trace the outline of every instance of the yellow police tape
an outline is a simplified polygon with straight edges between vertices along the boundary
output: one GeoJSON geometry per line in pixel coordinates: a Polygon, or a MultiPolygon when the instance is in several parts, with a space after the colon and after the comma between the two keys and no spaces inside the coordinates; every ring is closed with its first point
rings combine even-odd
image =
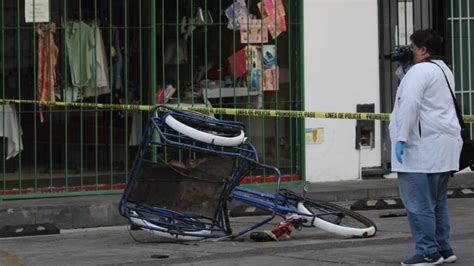
{"type": "MultiPolygon", "coordinates": [[[[303,111],[281,110],[253,109],[212,108],[193,107],[185,106],[177,107],[173,104],[173,108],[195,111],[208,114],[211,113],[218,114],[246,116],[269,117],[305,118],[336,119],[365,120],[373,120],[390,121],[390,114],[386,113],[356,113],[334,112],[313,112],[303,111]]],[[[35,104],[48,106],[69,107],[77,107],[103,109],[126,110],[134,110],[147,111],[151,110],[155,106],[145,105],[111,104],[95,103],[67,102],[60,102],[40,101],[30,100],[8,99],[0,99],[0,103],[35,104]]],[[[474,123],[474,116],[464,116],[465,123],[474,123]]]]}

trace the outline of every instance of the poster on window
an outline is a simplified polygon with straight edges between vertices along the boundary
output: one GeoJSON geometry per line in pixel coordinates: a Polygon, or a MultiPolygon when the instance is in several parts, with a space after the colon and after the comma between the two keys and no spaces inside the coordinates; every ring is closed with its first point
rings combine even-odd
{"type": "Polygon", "coordinates": [[[263,26],[262,21],[263,20],[257,19],[252,19],[241,23],[241,42],[242,44],[253,43],[268,43],[268,33],[267,29],[263,26]]]}
{"type": "Polygon", "coordinates": [[[276,0],[265,0],[257,4],[259,10],[262,16],[264,27],[266,27],[270,33],[273,39],[274,39],[283,32],[287,31],[286,21],[285,17],[286,13],[283,5],[281,0],[276,1],[276,10],[273,2],[276,0]]]}
{"type": "Polygon", "coordinates": [[[274,39],[287,30],[285,17],[281,17],[277,17],[276,21],[273,17],[266,17],[263,21],[265,27],[267,28],[271,35],[273,39],[274,39]]]}
{"type": "Polygon", "coordinates": [[[279,88],[279,69],[277,63],[276,56],[277,58],[276,49],[276,45],[262,45],[262,58],[264,71],[263,74],[263,91],[277,91],[279,88]]]}
{"type": "Polygon", "coordinates": [[[275,91],[279,90],[279,70],[278,65],[276,68],[272,69],[268,69],[264,70],[263,77],[263,82],[264,82],[263,86],[263,90],[266,91],[275,91]]]}
{"type": "Polygon", "coordinates": [[[262,48],[262,57],[264,65],[264,69],[272,69],[276,68],[276,45],[263,45],[262,48]]]}
{"type": "Polygon", "coordinates": [[[249,15],[246,5],[245,1],[243,0],[237,0],[232,4],[228,7],[226,8],[225,13],[228,19],[228,29],[235,29],[237,30],[241,28],[241,23],[247,19],[249,15]]]}
{"type": "Polygon", "coordinates": [[[261,69],[251,69],[250,74],[250,86],[249,86],[251,91],[260,91],[262,86],[262,80],[261,69]]]}
{"type": "Polygon", "coordinates": [[[324,128],[306,128],[305,131],[305,143],[308,144],[323,144],[324,142],[324,128]]]}
{"type": "Polygon", "coordinates": [[[245,48],[244,48],[227,58],[229,65],[230,69],[236,79],[244,75],[247,71],[247,65],[246,67],[247,61],[246,56],[246,52],[245,48]]]}
{"type": "Polygon", "coordinates": [[[278,1],[272,0],[263,0],[264,9],[265,15],[266,16],[274,17],[275,15],[278,17],[282,17],[286,16],[286,13],[283,5],[282,0],[276,0],[278,1]],[[276,3],[276,9],[275,6],[275,1],[276,3]]]}
{"type": "Polygon", "coordinates": [[[49,22],[50,20],[49,0],[25,0],[25,21],[26,23],[30,23],[37,22],[35,23],[45,22],[49,22]]]}
{"type": "Polygon", "coordinates": [[[257,45],[248,45],[247,48],[247,63],[248,69],[261,69],[262,67],[262,63],[261,46],[257,45]]]}
{"type": "Polygon", "coordinates": [[[263,84],[262,65],[262,61],[261,46],[253,45],[248,45],[247,48],[247,64],[249,72],[248,76],[249,86],[250,90],[260,92],[262,88],[263,84]]]}

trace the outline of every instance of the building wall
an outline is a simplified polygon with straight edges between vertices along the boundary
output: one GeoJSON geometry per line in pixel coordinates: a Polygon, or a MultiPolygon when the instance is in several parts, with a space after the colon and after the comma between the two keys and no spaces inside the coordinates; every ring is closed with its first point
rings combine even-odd
{"type": "MultiPolygon", "coordinates": [[[[305,86],[305,110],[310,111],[339,112],[356,112],[356,104],[375,104],[375,113],[380,112],[378,44],[378,13],[376,0],[305,0],[304,4],[305,86]]],[[[359,179],[360,167],[377,167],[381,165],[380,123],[376,121],[375,140],[375,147],[370,149],[355,150],[356,120],[306,119],[306,128],[320,128],[324,136],[321,144],[306,144],[306,179],[311,182],[359,179]]]]}

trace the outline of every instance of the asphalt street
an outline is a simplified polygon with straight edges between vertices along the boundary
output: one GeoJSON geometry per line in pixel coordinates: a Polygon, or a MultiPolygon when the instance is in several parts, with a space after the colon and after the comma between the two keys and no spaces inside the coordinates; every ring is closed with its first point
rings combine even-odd
{"type": "MultiPolygon", "coordinates": [[[[315,228],[294,231],[291,238],[273,242],[257,243],[246,237],[235,241],[177,242],[154,238],[142,231],[130,231],[124,226],[83,229],[63,230],[57,235],[0,239],[0,265],[162,265],[334,265],[397,265],[412,254],[412,246],[406,218],[403,214],[404,210],[372,210],[359,212],[370,218],[377,224],[379,231],[375,237],[366,239],[348,239],[329,234],[315,228]]],[[[459,259],[456,265],[474,265],[474,198],[449,199],[450,213],[452,220],[452,245],[459,259]]],[[[233,226],[236,228],[253,223],[262,217],[232,218],[233,226]]],[[[268,228],[272,227],[280,220],[276,220],[268,228]]]]}

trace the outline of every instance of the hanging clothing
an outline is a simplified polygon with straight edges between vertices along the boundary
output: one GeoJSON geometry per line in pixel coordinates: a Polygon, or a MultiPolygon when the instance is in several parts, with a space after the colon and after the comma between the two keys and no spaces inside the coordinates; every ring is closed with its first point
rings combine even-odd
{"type": "MultiPolygon", "coordinates": [[[[56,31],[56,25],[52,23],[50,24],[41,24],[37,26],[38,42],[38,64],[37,99],[41,101],[48,101],[55,102],[56,69],[56,67],[59,50],[54,41],[54,34],[56,31]]],[[[39,106],[40,122],[44,123],[44,119],[42,105],[39,106]]]]}
{"type": "Polygon", "coordinates": [[[120,39],[120,35],[119,30],[115,27],[114,26],[112,33],[113,31],[113,37],[112,48],[114,52],[112,53],[113,63],[113,89],[122,93],[123,94],[122,80],[121,75],[123,64],[123,59],[121,50],[120,39]]]}
{"type": "Polygon", "coordinates": [[[18,122],[16,110],[14,104],[0,104],[0,136],[8,139],[8,145],[6,157],[7,160],[14,157],[20,153],[23,149],[22,137],[21,136],[23,133],[21,127],[18,122]]]}
{"type": "Polygon", "coordinates": [[[132,111],[132,115],[131,130],[129,140],[129,146],[139,146],[141,141],[142,135],[141,118],[140,113],[142,112],[135,110],[132,111]]]}
{"type": "MultiPolygon", "coordinates": [[[[125,104],[125,91],[123,86],[121,72],[122,74],[123,62],[123,58],[120,40],[120,32],[117,27],[112,27],[112,40],[110,41],[112,49],[112,71],[113,75],[112,84],[112,102],[115,104],[125,104]]],[[[113,124],[123,126],[123,120],[125,117],[125,112],[122,110],[116,110],[112,112],[113,120],[113,124]]]]}
{"type": "Polygon", "coordinates": [[[107,53],[106,53],[103,39],[102,32],[100,28],[96,26],[93,27],[95,34],[95,41],[94,48],[89,51],[89,61],[92,74],[94,69],[95,69],[96,76],[91,78],[88,85],[84,88],[83,97],[92,97],[104,94],[110,93],[108,78],[107,53]]]}
{"type": "Polygon", "coordinates": [[[105,49],[101,29],[95,25],[91,26],[81,21],[79,22],[68,22],[66,25],[66,43],[70,68],[72,85],[83,89],[82,97],[89,97],[102,95],[110,92],[108,78],[108,69],[105,49]]]}
{"type": "Polygon", "coordinates": [[[82,22],[70,22],[66,23],[66,43],[70,69],[72,86],[73,85],[77,87],[82,87],[87,85],[92,76],[92,71],[90,67],[90,62],[89,51],[94,49],[95,45],[95,37],[94,30],[87,24],[81,21],[82,22]]]}

